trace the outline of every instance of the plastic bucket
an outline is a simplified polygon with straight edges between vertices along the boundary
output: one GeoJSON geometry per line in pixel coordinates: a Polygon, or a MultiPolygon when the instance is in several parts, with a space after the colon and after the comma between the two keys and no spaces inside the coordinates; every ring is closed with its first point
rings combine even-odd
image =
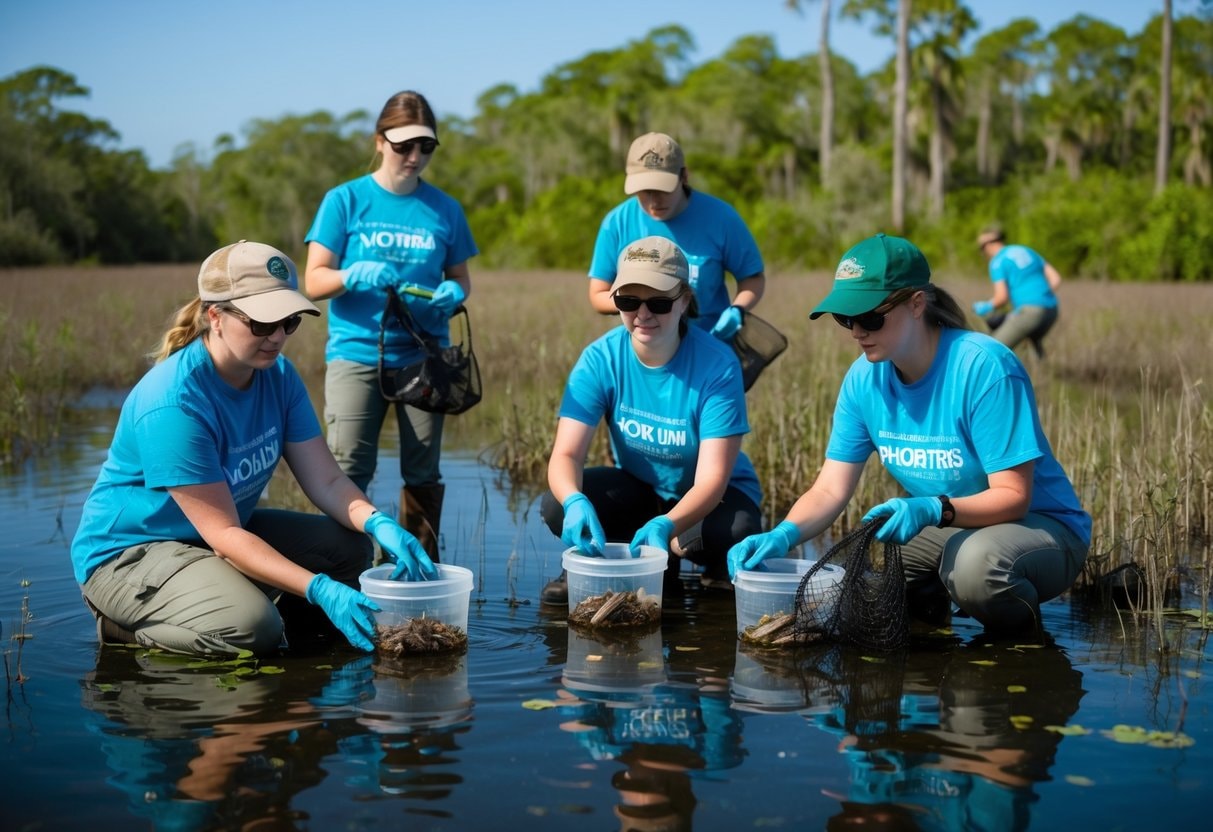
{"type": "Polygon", "coordinates": [[[360,577],[360,585],[363,592],[380,606],[381,610],[374,615],[377,627],[385,628],[402,625],[415,618],[428,618],[459,628],[466,633],[468,622],[470,598],[473,587],[473,574],[468,568],[437,563],[438,579],[422,581],[389,580],[395,564],[385,564],[366,570],[360,577]]]}
{"type": "Polygon", "coordinates": [[[668,552],[657,547],[639,546],[640,557],[632,557],[628,543],[606,543],[603,557],[583,556],[576,547],[565,550],[562,556],[562,565],[567,574],[569,612],[573,612],[585,599],[611,592],[642,592],[660,607],[662,599],[663,576],[668,562],[668,552]]]}
{"type": "MultiPolygon", "coordinates": [[[[816,564],[815,560],[788,558],[771,558],[762,562],[762,568],[758,570],[738,570],[734,582],[737,630],[739,635],[747,628],[757,624],[765,616],[774,617],[795,612],[795,597],[803,576],[816,564]]],[[[845,571],[835,564],[826,564],[815,574],[811,587],[815,593],[822,593],[841,581],[845,571]]],[[[823,617],[829,615],[829,609],[819,607],[819,616],[823,617]]]]}

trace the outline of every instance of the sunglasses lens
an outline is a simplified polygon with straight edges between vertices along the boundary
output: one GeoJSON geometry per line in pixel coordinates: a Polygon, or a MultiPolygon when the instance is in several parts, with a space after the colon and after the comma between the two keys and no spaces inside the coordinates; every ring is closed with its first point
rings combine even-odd
{"type": "Polygon", "coordinates": [[[645,303],[650,311],[654,314],[665,314],[670,312],[673,306],[674,298],[666,297],[653,297],[646,300],[645,303]]]}
{"type": "Polygon", "coordinates": [[[668,313],[672,310],[676,297],[658,296],[642,300],[634,296],[614,295],[614,301],[617,309],[626,312],[636,312],[642,304],[648,308],[651,313],[659,315],[668,313]]]}
{"type": "Polygon", "coordinates": [[[300,315],[294,315],[281,322],[285,332],[288,336],[298,329],[302,319],[300,315]]]}
{"type": "Polygon", "coordinates": [[[849,330],[856,325],[868,332],[875,332],[880,330],[885,322],[885,314],[874,310],[855,316],[846,316],[832,313],[834,318],[839,325],[849,330]]]}
{"type": "Polygon", "coordinates": [[[641,302],[640,298],[632,296],[615,295],[614,300],[615,305],[618,310],[626,312],[633,312],[639,309],[641,302]]]}
{"type": "Polygon", "coordinates": [[[438,145],[438,141],[434,139],[423,138],[421,139],[414,139],[399,143],[390,143],[394,151],[401,156],[406,156],[410,155],[415,147],[419,148],[420,152],[424,155],[429,155],[433,153],[438,145]]]}

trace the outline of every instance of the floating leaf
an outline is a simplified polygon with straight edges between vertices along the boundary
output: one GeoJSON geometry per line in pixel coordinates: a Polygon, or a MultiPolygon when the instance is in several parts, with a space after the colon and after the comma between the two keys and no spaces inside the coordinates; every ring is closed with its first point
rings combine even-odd
{"type": "Polygon", "coordinates": [[[677,645],[674,649],[680,652],[692,652],[700,650],[700,648],[695,646],[689,646],[677,645]]]}
{"type": "Polygon", "coordinates": [[[1110,730],[1100,732],[1105,736],[1117,742],[1127,744],[1144,744],[1158,748],[1184,748],[1192,746],[1195,741],[1185,734],[1168,731],[1148,730],[1142,727],[1119,724],[1110,730]]]}
{"type": "Polygon", "coordinates": [[[640,661],[637,665],[639,669],[653,669],[662,667],[664,663],[653,661],[640,661]]]}
{"type": "Polygon", "coordinates": [[[1188,669],[1181,672],[1186,677],[1192,679],[1200,679],[1201,675],[1199,671],[1188,669]]]}
{"type": "Polygon", "coordinates": [[[603,660],[603,656],[598,654],[590,654],[585,657],[585,662],[600,662],[603,660]]]}
{"type": "Polygon", "coordinates": [[[1010,721],[1018,730],[1024,730],[1031,727],[1031,726],[1034,721],[1033,717],[1026,715],[1012,715],[1010,717],[1010,721]]]}
{"type": "Polygon", "coordinates": [[[980,666],[984,666],[989,667],[996,666],[996,662],[992,660],[973,660],[968,663],[980,666]]]}
{"type": "Polygon", "coordinates": [[[274,675],[284,673],[285,669],[283,667],[275,666],[263,666],[259,668],[259,673],[267,675],[274,675]]]}
{"type": "Polygon", "coordinates": [[[871,656],[860,656],[861,660],[871,663],[882,664],[886,662],[883,658],[871,656]]]}
{"type": "Polygon", "coordinates": [[[1092,733],[1090,729],[1085,728],[1077,724],[1068,726],[1056,725],[1048,725],[1044,726],[1044,730],[1060,734],[1064,736],[1084,736],[1092,733]]]}
{"type": "Polygon", "coordinates": [[[529,710],[533,710],[537,711],[557,707],[557,703],[551,700],[537,699],[531,699],[523,702],[522,707],[529,710]]]}
{"type": "Polygon", "coordinates": [[[1006,688],[1007,692],[1012,693],[1023,693],[1027,691],[1026,687],[1022,685],[1008,685],[1006,688]]]}
{"type": "Polygon", "coordinates": [[[1017,644],[1013,646],[1013,649],[1019,650],[1030,649],[1040,649],[1044,646],[1041,644],[1017,644]]]}
{"type": "Polygon", "coordinates": [[[1073,785],[1080,786],[1094,786],[1095,782],[1091,779],[1087,777],[1079,775],[1065,775],[1065,781],[1073,785]]]}

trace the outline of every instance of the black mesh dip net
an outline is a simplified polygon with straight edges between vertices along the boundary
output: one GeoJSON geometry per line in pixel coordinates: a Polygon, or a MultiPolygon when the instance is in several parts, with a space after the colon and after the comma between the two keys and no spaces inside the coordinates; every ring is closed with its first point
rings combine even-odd
{"type": "Polygon", "coordinates": [[[796,647],[808,644],[829,643],[848,645],[871,651],[893,651],[909,644],[909,624],[904,573],[899,545],[886,543],[881,548],[872,546],[874,535],[885,518],[878,518],[848,533],[805,573],[796,590],[794,612],[763,622],[744,633],[744,640],[751,645],[767,647],[796,647]],[[845,571],[840,581],[819,580],[818,575],[830,564],[841,567],[845,571]]]}

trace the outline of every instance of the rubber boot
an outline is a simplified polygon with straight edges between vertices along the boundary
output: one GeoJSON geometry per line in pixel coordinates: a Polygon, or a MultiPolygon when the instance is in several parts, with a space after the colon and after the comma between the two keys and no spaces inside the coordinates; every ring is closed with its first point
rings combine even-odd
{"type": "Polygon", "coordinates": [[[433,562],[439,563],[439,539],[442,507],[444,500],[445,484],[438,484],[426,486],[406,486],[401,489],[399,523],[417,538],[433,562]]]}

